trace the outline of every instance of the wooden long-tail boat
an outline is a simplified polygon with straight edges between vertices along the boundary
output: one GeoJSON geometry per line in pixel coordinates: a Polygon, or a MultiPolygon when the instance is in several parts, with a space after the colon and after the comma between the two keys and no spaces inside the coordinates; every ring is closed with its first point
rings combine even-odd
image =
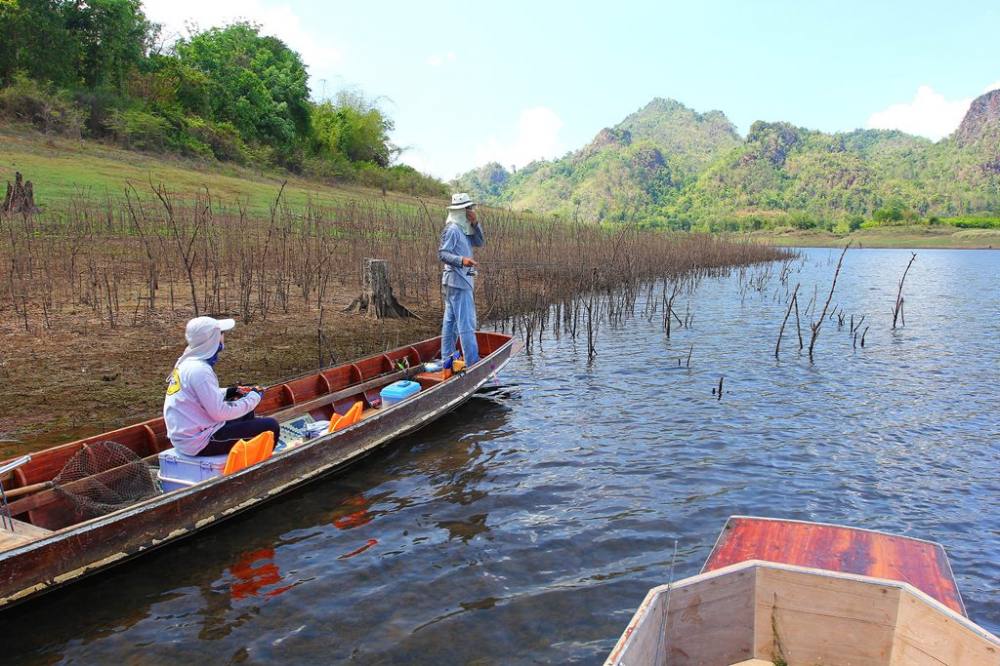
{"type": "Polygon", "coordinates": [[[153,496],[95,518],[82,519],[78,508],[50,486],[67,462],[85,446],[108,440],[125,446],[147,463],[155,466],[159,453],[171,448],[161,417],[31,454],[30,460],[0,479],[10,497],[7,508],[13,519],[0,521],[0,610],[197,532],[314,479],[342,468],[395,438],[414,431],[458,407],[495,376],[516,351],[511,336],[489,332],[477,332],[481,361],[447,378],[441,373],[418,373],[424,363],[440,356],[439,337],[306,375],[268,388],[255,413],[273,416],[284,422],[308,414],[317,419],[329,419],[334,410],[361,400],[366,408],[359,423],[280,451],[268,459],[233,474],[219,476],[191,486],[153,496]],[[420,382],[421,392],[390,407],[374,408],[379,389],[404,377],[420,382]]]}
{"type": "Polygon", "coordinates": [[[857,528],[790,520],[735,516],[728,521],[699,575],[651,589],[606,661],[606,665],[661,666],[691,665],[710,666],[836,665],[869,666],[1000,666],[1000,639],[969,620],[944,549],[937,543],[857,528]]]}

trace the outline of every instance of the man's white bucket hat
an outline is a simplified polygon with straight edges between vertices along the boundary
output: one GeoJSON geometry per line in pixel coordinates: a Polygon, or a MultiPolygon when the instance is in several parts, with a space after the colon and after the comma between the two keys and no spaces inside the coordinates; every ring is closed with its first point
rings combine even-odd
{"type": "Polygon", "coordinates": [[[192,346],[197,346],[214,337],[218,333],[224,332],[233,329],[235,325],[235,320],[231,318],[223,319],[217,319],[207,316],[201,316],[189,320],[186,326],[185,335],[188,344],[192,346]]]}
{"type": "Polygon", "coordinates": [[[447,206],[449,210],[455,210],[464,209],[475,205],[475,203],[468,194],[463,192],[464,193],[457,193],[452,195],[451,200],[451,205],[447,206]]]}
{"type": "Polygon", "coordinates": [[[219,348],[222,332],[232,329],[236,323],[234,319],[217,319],[206,316],[201,316],[189,320],[186,326],[185,335],[188,345],[183,354],[177,360],[175,367],[179,366],[182,362],[190,358],[206,360],[215,355],[219,348]]]}

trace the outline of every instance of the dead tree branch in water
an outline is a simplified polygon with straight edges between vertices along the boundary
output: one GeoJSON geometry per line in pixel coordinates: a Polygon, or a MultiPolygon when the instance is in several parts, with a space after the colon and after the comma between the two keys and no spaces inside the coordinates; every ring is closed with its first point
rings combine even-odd
{"type": "Polygon", "coordinates": [[[833,296],[836,284],[844,257],[852,242],[849,242],[844,248],[838,261],[828,297],[819,318],[811,326],[812,332],[809,350],[810,363],[813,361],[813,352],[822,324],[825,320],[827,311],[833,296]]]}
{"type": "MultiPolygon", "coordinates": [[[[793,301],[796,317],[796,325],[799,344],[799,350],[801,351],[804,346],[802,337],[800,321],[799,310],[796,297],[793,301]]],[[[796,289],[799,287],[797,285],[796,289]]]]}
{"type": "Polygon", "coordinates": [[[779,357],[780,346],[784,329],[790,316],[792,309],[795,304],[797,298],[797,294],[800,284],[797,284],[790,299],[787,311],[779,332],[774,354],[776,359],[779,357]]]}
{"type": "Polygon", "coordinates": [[[904,298],[902,296],[902,291],[907,273],[916,257],[916,253],[912,253],[911,258],[900,280],[896,301],[893,310],[893,321],[892,328],[895,329],[897,325],[897,320],[902,315],[902,325],[905,326],[905,316],[903,313],[904,298]]]}

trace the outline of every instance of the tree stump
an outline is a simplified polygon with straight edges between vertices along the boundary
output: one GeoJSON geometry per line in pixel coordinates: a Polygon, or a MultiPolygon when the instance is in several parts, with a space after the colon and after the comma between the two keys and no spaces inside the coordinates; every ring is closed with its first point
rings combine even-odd
{"type": "Polygon", "coordinates": [[[22,213],[31,214],[39,212],[40,209],[35,205],[33,197],[33,186],[30,181],[24,182],[20,172],[15,172],[15,181],[13,185],[8,180],[6,194],[1,211],[5,213],[22,213]]]}
{"type": "Polygon", "coordinates": [[[368,317],[377,319],[418,317],[397,301],[393,294],[389,278],[388,265],[385,260],[373,259],[366,259],[363,277],[363,292],[343,311],[363,313],[368,317]]]}

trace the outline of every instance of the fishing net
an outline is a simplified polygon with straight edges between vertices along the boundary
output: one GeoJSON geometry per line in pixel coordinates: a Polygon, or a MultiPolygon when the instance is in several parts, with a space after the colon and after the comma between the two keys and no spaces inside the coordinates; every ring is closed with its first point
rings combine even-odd
{"type": "Polygon", "coordinates": [[[159,493],[159,488],[153,471],[135,452],[123,445],[110,441],[101,441],[84,445],[66,464],[61,471],[53,480],[53,489],[66,500],[86,519],[104,515],[159,493]]]}

